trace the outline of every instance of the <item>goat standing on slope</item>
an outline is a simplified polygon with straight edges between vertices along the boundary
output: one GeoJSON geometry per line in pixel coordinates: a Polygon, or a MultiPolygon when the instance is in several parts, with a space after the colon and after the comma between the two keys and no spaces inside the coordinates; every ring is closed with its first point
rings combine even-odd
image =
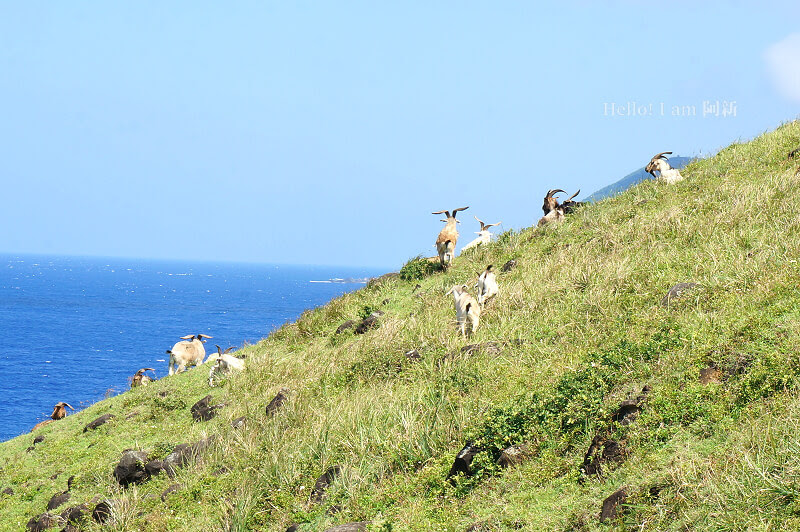
{"type": "Polygon", "coordinates": [[[491,227],[496,226],[502,223],[502,222],[491,224],[486,224],[475,216],[475,219],[481,224],[481,228],[479,232],[475,233],[479,235],[477,238],[470,242],[462,248],[462,253],[470,248],[475,247],[482,245],[487,244],[491,241],[492,234],[487,230],[491,227]]]}
{"type": "Polygon", "coordinates": [[[645,171],[649,173],[658,180],[670,184],[683,180],[683,177],[678,169],[672,168],[667,159],[666,154],[673,154],[669,151],[660,153],[654,156],[645,168],[645,171]],[[659,176],[656,176],[656,171],[659,171],[659,176]]]}
{"type": "Polygon", "coordinates": [[[146,371],[155,371],[154,368],[142,368],[137,371],[131,379],[131,388],[142,386],[146,386],[148,383],[153,381],[154,379],[145,374],[146,371]]]}
{"type": "Polygon", "coordinates": [[[455,285],[444,295],[448,295],[452,294],[454,298],[454,306],[457,316],[458,325],[461,331],[462,337],[466,337],[466,322],[468,318],[471,326],[471,334],[475,332],[479,324],[481,309],[476,300],[466,291],[467,285],[455,285]]]}
{"type": "Polygon", "coordinates": [[[478,291],[477,300],[482,309],[490,298],[494,297],[499,291],[495,273],[492,271],[493,265],[488,265],[485,271],[481,273],[475,286],[477,287],[478,291]]]}
{"type": "Polygon", "coordinates": [[[437,252],[439,256],[440,264],[444,267],[449,266],[453,261],[458,235],[456,224],[461,223],[456,220],[456,213],[470,208],[468,206],[462,208],[454,209],[451,216],[450,211],[439,211],[431,214],[440,214],[445,213],[447,217],[445,226],[440,232],[437,238],[436,243],[437,252]]]}
{"type": "Polygon", "coordinates": [[[205,356],[204,341],[213,337],[204,334],[190,335],[181,337],[184,341],[177,342],[171,350],[165,352],[170,355],[169,366],[169,376],[181,372],[185,370],[187,366],[194,366],[202,363],[205,356]]]}

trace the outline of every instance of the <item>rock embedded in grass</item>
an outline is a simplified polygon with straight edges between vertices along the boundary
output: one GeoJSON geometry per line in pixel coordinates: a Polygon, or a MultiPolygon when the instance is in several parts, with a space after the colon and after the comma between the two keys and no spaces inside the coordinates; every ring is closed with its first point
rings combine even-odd
{"type": "Polygon", "coordinates": [[[600,517],[600,522],[616,519],[621,514],[621,510],[619,507],[625,503],[627,499],[627,488],[623,486],[609,496],[603,501],[600,517]]]}
{"type": "Polygon", "coordinates": [[[470,465],[474,457],[481,449],[473,444],[473,442],[467,442],[465,445],[457,455],[445,480],[449,480],[459,473],[463,473],[467,476],[471,476],[472,472],[470,468],[470,465]]]}
{"type": "Polygon", "coordinates": [[[682,282],[673,286],[667,293],[661,301],[661,306],[668,306],[673,300],[678,298],[682,296],[684,292],[695,288],[700,286],[699,284],[691,282],[682,282]]]}
{"type": "Polygon", "coordinates": [[[96,522],[101,524],[107,522],[111,518],[112,512],[112,501],[105,500],[98,503],[95,507],[92,512],[92,519],[96,522]]]}
{"type": "Polygon", "coordinates": [[[242,429],[246,426],[247,420],[246,416],[241,416],[231,421],[231,425],[233,429],[238,430],[242,429]]]}
{"type": "Polygon", "coordinates": [[[181,485],[177,483],[173,483],[168,487],[161,493],[160,497],[162,501],[166,501],[167,498],[169,494],[178,491],[181,487],[181,485]]]}
{"type": "Polygon", "coordinates": [[[112,414],[108,413],[101,416],[96,419],[84,427],[83,432],[87,432],[89,430],[94,430],[112,419],[116,417],[112,414]]]}
{"type": "Polygon", "coordinates": [[[192,406],[190,409],[194,422],[207,421],[212,419],[217,415],[217,411],[224,406],[224,404],[212,405],[209,404],[212,398],[212,395],[207,395],[192,406]]]}
{"type": "Polygon", "coordinates": [[[359,335],[364,334],[368,331],[378,326],[378,318],[384,314],[381,310],[377,310],[373,312],[359,323],[354,332],[359,335]]]}
{"type": "Polygon", "coordinates": [[[323,502],[325,499],[327,490],[330,486],[341,474],[341,468],[338,464],[331,467],[317,479],[310,495],[310,502],[317,504],[323,502]]]}
{"type": "Polygon", "coordinates": [[[142,451],[136,451],[129,449],[124,451],[120,460],[114,470],[113,475],[116,481],[123,487],[144,482],[148,480],[151,475],[144,467],[147,462],[147,454],[142,451]]]}
{"type": "Polygon", "coordinates": [[[501,268],[501,272],[508,272],[515,268],[517,264],[517,261],[512,259],[512,260],[507,261],[501,268]]]}
{"type": "Polygon", "coordinates": [[[346,331],[347,330],[355,327],[355,321],[353,320],[347,320],[337,327],[335,334],[340,334],[346,331]]]}
{"type": "Polygon", "coordinates": [[[265,412],[267,416],[271,416],[275,414],[284,404],[288,399],[289,390],[286,388],[281,388],[276,395],[270,402],[266,407],[265,412]]]}
{"type": "Polygon", "coordinates": [[[59,524],[59,517],[48,513],[43,513],[30,519],[26,526],[27,530],[34,532],[42,532],[59,524]]]}
{"type": "Polygon", "coordinates": [[[533,448],[528,444],[523,443],[521,444],[513,445],[508,447],[502,451],[500,456],[496,463],[502,467],[507,467],[518,464],[533,455],[533,448]]]}

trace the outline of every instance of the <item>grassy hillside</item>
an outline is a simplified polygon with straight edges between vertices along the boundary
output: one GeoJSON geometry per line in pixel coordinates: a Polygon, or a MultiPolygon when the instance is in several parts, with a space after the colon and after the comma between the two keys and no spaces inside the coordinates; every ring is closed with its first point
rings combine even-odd
{"type": "MultiPolygon", "coordinates": [[[[113,501],[113,530],[281,530],[300,522],[300,530],[322,530],[345,522],[370,521],[371,530],[798,530],[800,526],[800,224],[799,178],[785,154],[800,144],[800,123],[792,122],[747,144],[735,144],[682,170],[686,180],[673,186],[647,181],[612,199],[585,207],[558,226],[503,233],[495,243],[460,256],[449,271],[415,279],[388,278],[307,313],[257,345],[246,347],[248,369],[209,391],[206,366],[118,395],[31,434],[0,444],[0,490],[11,487],[13,494],[0,494],[0,524],[6,530],[20,530],[76,474],[69,505],[104,499],[113,501]],[[472,280],[487,264],[502,265],[513,258],[518,266],[498,276],[501,292],[485,311],[479,331],[466,342],[457,333],[448,287],[472,280]],[[137,449],[162,460],[177,444],[194,442],[217,434],[210,448],[170,478],[163,472],[144,483],[121,489],[110,474],[124,449],[137,449]],[[334,331],[343,322],[377,310],[383,310],[378,327],[361,335],[334,331]],[[445,480],[455,457],[468,440],[481,449],[470,463],[471,475],[445,480]],[[208,393],[225,405],[211,421],[193,422],[188,407],[208,393]],[[617,518],[600,523],[601,502],[622,486],[628,495],[617,518]],[[524,443],[528,459],[507,469],[496,465],[502,448],[524,443]],[[333,465],[341,469],[320,503],[311,501],[315,480],[333,465]],[[620,404],[643,394],[638,417],[619,418],[620,404]],[[281,387],[291,390],[288,401],[271,416],[264,409],[281,387]],[[661,298],[679,281],[698,284],[664,306],[661,298]],[[106,412],[117,417],[94,431],[83,433],[83,426],[106,412]],[[584,458],[593,440],[601,445],[594,461],[584,458]],[[247,415],[245,428],[232,429],[230,421],[247,415]],[[46,438],[28,452],[35,433],[46,438]],[[174,482],[178,490],[160,496],[174,482]]],[[[539,197],[533,197],[530,222],[540,217],[539,197]]]]}

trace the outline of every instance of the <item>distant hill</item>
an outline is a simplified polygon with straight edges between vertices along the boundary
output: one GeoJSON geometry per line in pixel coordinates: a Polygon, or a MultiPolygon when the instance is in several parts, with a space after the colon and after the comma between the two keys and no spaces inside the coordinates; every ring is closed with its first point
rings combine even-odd
{"type": "MultiPolygon", "coordinates": [[[[583,201],[596,201],[616,195],[641,182],[648,179],[652,179],[652,176],[645,171],[643,167],[625,176],[618,181],[599,190],[586,197],[583,201]]],[[[690,157],[673,156],[668,159],[671,167],[681,169],[695,158],[690,157]]]]}

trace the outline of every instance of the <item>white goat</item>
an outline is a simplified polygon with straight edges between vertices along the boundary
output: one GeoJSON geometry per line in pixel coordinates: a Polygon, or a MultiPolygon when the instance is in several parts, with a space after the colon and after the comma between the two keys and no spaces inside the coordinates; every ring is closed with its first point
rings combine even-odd
{"type": "Polygon", "coordinates": [[[670,184],[683,180],[683,176],[681,175],[679,170],[671,167],[665,154],[673,154],[669,151],[660,153],[654,156],[645,168],[645,170],[658,180],[670,184]],[[660,175],[656,176],[656,171],[658,171],[660,175]]]}
{"type": "Polygon", "coordinates": [[[448,295],[452,294],[454,298],[454,306],[457,316],[458,325],[461,331],[462,337],[466,337],[466,322],[468,318],[471,325],[471,333],[475,332],[479,324],[481,309],[475,299],[466,291],[467,285],[455,285],[444,295],[448,295]]]}
{"type": "Polygon", "coordinates": [[[537,226],[540,227],[545,225],[549,223],[557,223],[563,221],[564,217],[564,209],[560,206],[551,210],[545,215],[539,219],[537,226]]]}
{"type": "Polygon", "coordinates": [[[462,252],[468,249],[482,245],[487,244],[491,241],[492,234],[487,230],[491,227],[496,226],[502,223],[502,222],[491,224],[486,224],[475,216],[475,219],[479,222],[481,226],[481,230],[475,233],[480,236],[467,244],[462,248],[462,252]]]}
{"type": "Polygon", "coordinates": [[[187,366],[194,366],[202,363],[205,356],[204,341],[213,337],[204,334],[190,335],[181,337],[184,341],[177,342],[171,350],[165,352],[170,355],[169,366],[169,376],[181,372],[185,370],[187,366]]]}
{"type": "Polygon", "coordinates": [[[214,387],[214,377],[218,374],[226,374],[233,370],[238,371],[244,370],[245,362],[241,359],[228,354],[226,354],[235,348],[229,347],[223,352],[220,346],[216,345],[217,349],[217,353],[209,356],[208,362],[215,361],[209,372],[209,386],[214,387]]]}
{"type": "Polygon", "coordinates": [[[477,287],[478,291],[477,300],[482,309],[490,298],[494,297],[499,291],[495,273],[491,271],[493,266],[489,265],[483,273],[481,273],[475,286],[477,287]]]}
{"type": "Polygon", "coordinates": [[[443,267],[449,266],[452,262],[454,257],[456,244],[459,236],[456,224],[461,223],[456,220],[456,213],[470,208],[468,207],[458,208],[453,210],[451,216],[450,211],[439,211],[431,214],[440,214],[445,213],[447,218],[445,227],[440,232],[437,238],[436,243],[437,252],[439,257],[440,263],[443,267]]]}

